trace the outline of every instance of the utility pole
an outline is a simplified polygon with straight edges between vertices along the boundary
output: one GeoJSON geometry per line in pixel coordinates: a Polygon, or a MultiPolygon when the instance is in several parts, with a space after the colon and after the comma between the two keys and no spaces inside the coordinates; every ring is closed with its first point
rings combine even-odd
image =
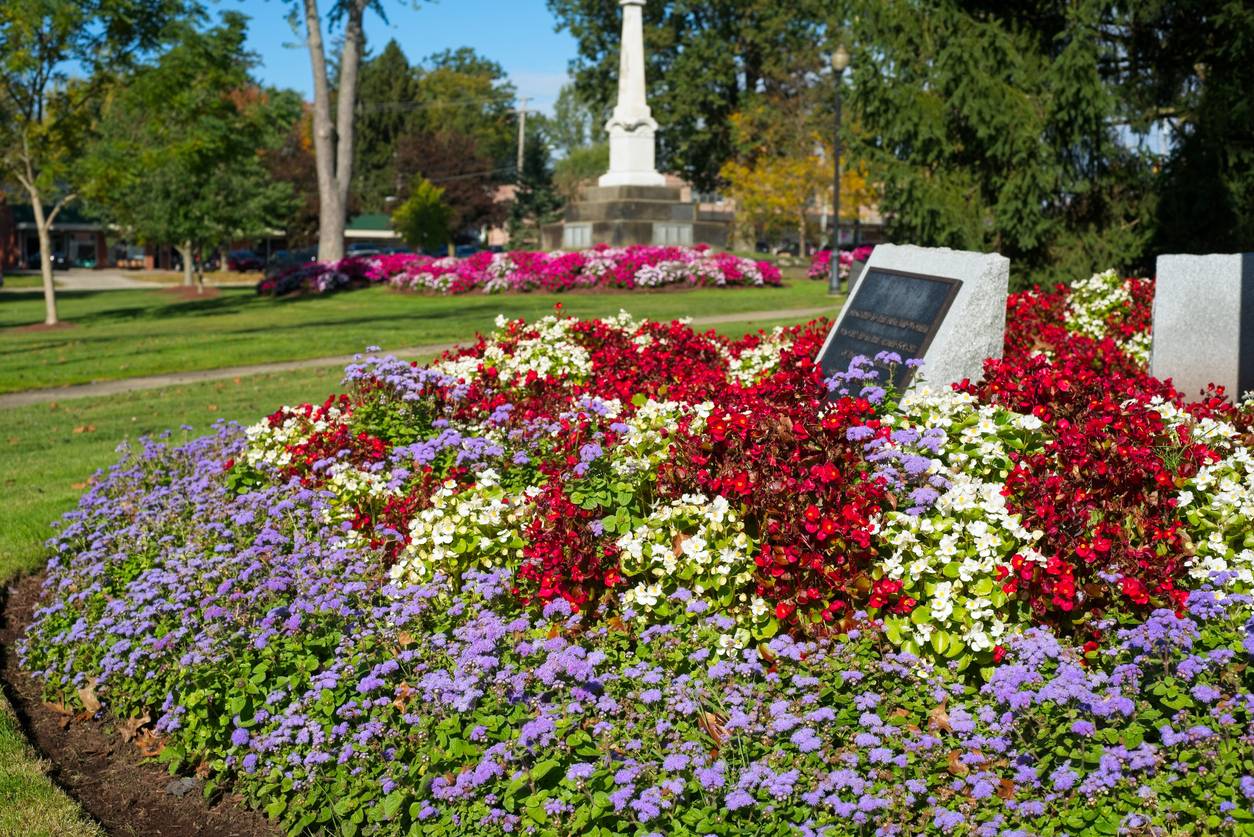
{"type": "Polygon", "coordinates": [[[525,135],[528,97],[520,97],[520,104],[518,110],[518,139],[517,160],[516,179],[521,183],[523,174],[525,154],[525,135]]]}

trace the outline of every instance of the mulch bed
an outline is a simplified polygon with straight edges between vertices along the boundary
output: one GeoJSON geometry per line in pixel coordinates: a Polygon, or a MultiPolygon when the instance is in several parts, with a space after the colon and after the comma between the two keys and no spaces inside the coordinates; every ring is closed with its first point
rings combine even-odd
{"type": "Polygon", "coordinates": [[[8,333],[30,333],[49,332],[66,330],[76,328],[78,324],[71,322],[60,322],[54,325],[49,325],[42,323],[7,328],[3,330],[8,333]]]}
{"type": "Polygon", "coordinates": [[[248,808],[236,796],[224,795],[206,802],[198,779],[172,776],[159,764],[146,761],[135,744],[124,742],[111,718],[91,719],[80,713],[71,718],[42,701],[38,684],[19,667],[14,643],[30,621],[43,576],[22,578],[0,594],[4,598],[0,626],[0,670],[4,689],[28,736],[43,756],[52,762],[51,778],[81,804],[110,834],[161,837],[196,835],[203,837],[266,837],[280,833],[259,813],[248,808]]]}
{"type": "Polygon", "coordinates": [[[221,290],[216,287],[206,286],[201,293],[194,287],[180,285],[161,288],[159,292],[164,295],[187,301],[215,299],[221,295],[221,290]]]}

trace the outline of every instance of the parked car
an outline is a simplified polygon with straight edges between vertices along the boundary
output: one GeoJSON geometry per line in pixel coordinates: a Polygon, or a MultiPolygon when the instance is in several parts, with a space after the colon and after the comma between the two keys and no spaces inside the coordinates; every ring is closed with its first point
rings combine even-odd
{"type": "Polygon", "coordinates": [[[234,272],[260,271],[264,268],[266,262],[250,250],[234,250],[227,253],[227,269],[234,272]]]}
{"type": "Polygon", "coordinates": [[[267,279],[296,267],[317,261],[317,247],[309,247],[292,250],[279,250],[274,252],[265,266],[265,274],[267,279]]]}
{"type": "Polygon", "coordinates": [[[482,249],[480,245],[476,243],[477,244],[467,244],[457,245],[455,248],[455,256],[458,258],[466,258],[477,253],[482,249]]]}
{"type": "MultiPolygon", "coordinates": [[[[52,253],[51,260],[53,270],[64,270],[69,269],[70,265],[68,258],[64,254],[56,253],[52,253]]],[[[29,270],[41,270],[40,254],[37,252],[28,257],[26,261],[26,268],[29,270]]]]}
{"type": "Polygon", "coordinates": [[[348,257],[363,258],[378,255],[384,251],[378,245],[359,243],[349,245],[346,249],[345,256],[348,257]]]}

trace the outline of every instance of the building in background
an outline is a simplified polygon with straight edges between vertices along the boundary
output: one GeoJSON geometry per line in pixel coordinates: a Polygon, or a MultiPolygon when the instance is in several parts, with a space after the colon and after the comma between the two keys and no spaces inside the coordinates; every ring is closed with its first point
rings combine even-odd
{"type": "MultiPolygon", "coordinates": [[[[54,266],[59,268],[74,267],[94,268],[113,265],[107,239],[109,231],[106,225],[84,214],[73,205],[59,212],[51,230],[51,241],[54,266]]],[[[35,270],[39,269],[39,240],[32,208],[26,204],[6,204],[0,204],[0,257],[6,270],[24,269],[35,270]]]]}

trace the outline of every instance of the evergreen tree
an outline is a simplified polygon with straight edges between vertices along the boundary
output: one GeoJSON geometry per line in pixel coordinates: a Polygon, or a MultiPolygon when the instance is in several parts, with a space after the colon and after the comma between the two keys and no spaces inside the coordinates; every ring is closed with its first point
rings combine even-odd
{"type": "Polygon", "coordinates": [[[387,197],[398,195],[406,183],[396,168],[395,151],[401,139],[411,132],[415,121],[414,109],[418,102],[418,86],[413,68],[395,40],[390,40],[380,53],[362,63],[359,79],[353,191],[366,211],[379,212],[387,209],[387,197]]]}
{"type": "Polygon", "coordinates": [[[1119,141],[1118,103],[1104,70],[1118,55],[1103,33],[1114,22],[1111,4],[1102,0],[1082,0],[1036,14],[1033,4],[920,3],[909,0],[860,1],[851,17],[849,36],[855,47],[849,92],[852,153],[868,163],[870,177],[882,187],[881,210],[894,240],[999,252],[1010,257],[1019,281],[1051,279],[1109,263],[1126,269],[1140,266],[1153,228],[1149,161],[1119,141]]]}

